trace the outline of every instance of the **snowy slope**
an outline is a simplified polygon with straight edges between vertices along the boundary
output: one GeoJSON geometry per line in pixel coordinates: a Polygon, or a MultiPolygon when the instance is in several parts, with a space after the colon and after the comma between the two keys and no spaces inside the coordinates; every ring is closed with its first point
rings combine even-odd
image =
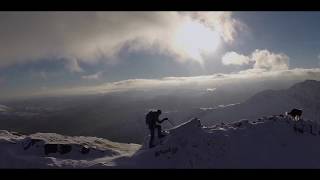
{"type": "Polygon", "coordinates": [[[2,105],[0,103],[0,113],[2,112],[6,112],[11,110],[10,109],[8,106],[2,105]]]}
{"type": "Polygon", "coordinates": [[[207,127],[202,125],[199,119],[193,119],[185,123],[168,130],[167,135],[162,141],[156,140],[157,144],[154,148],[150,149],[147,146],[149,140],[147,136],[144,145],[116,143],[104,139],[93,137],[73,137],[50,133],[38,133],[30,135],[22,135],[18,133],[5,131],[0,131],[0,167],[3,168],[320,168],[320,124],[312,121],[300,120],[302,121],[294,121],[289,117],[281,115],[282,116],[271,116],[262,118],[255,121],[242,120],[233,123],[216,125],[211,127],[207,127]]]}
{"type": "MultiPolygon", "coordinates": [[[[81,136],[77,137],[65,136],[53,133],[39,133],[28,135],[23,135],[18,133],[1,130],[0,133],[0,168],[66,168],[70,168],[74,167],[79,168],[83,168],[91,166],[100,162],[104,162],[106,164],[114,158],[121,156],[129,156],[137,150],[141,146],[136,144],[127,144],[112,142],[105,139],[93,137],[85,137],[81,136]]],[[[108,165],[112,167],[112,163],[108,165]]]]}
{"type": "Polygon", "coordinates": [[[199,120],[194,119],[182,125],[171,130],[162,144],[161,144],[149,150],[146,146],[148,139],[142,148],[130,158],[126,157],[119,158],[114,160],[121,168],[320,168],[320,144],[318,143],[320,139],[320,125],[310,121],[305,121],[293,122],[290,118],[282,116],[274,116],[266,118],[260,119],[254,122],[250,122],[245,120],[230,124],[226,124],[212,127],[206,127],[202,126],[199,120]]]}

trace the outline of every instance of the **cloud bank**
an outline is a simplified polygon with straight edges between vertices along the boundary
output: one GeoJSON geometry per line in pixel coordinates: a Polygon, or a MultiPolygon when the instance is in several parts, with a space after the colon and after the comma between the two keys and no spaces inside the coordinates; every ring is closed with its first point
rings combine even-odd
{"type": "Polygon", "coordinates": [[[202,89],[205,91],[217,90],[222,87],[231,86],[237,84],[244,87],[244,84],[249,84],[253,85],[258,82],[271,83],[269,89],[278,89],[287,85],[292,85],[291,84],[309,79],[320,80],[320,68],[307,69],[298,68],[294,69],[286,70],[262,71],[258,70],[254,71],[247,70],[229,74],[217,74],[201,76],[183,77],[169,77],[158,79],[132,79],[109,83],[102,84],[97,86],[76,87],[60,89],[55,90],[47,93],[58,95],[63,94],[94,94],[116,92],[120,92],[136,90],[147,91],[157,90],[162,91],[177,91],[185,89],[192,89],[197,90],[202,89]],[[209,89],[208,87],[213,87],[209,89]]]}
{"type": "Polygon", "coordinates": [[[59,58],[70,60],[66,67],[73,72],[82,72],[77,62],[93,63],[102,59],[107,60],[116,59],[117,54],[126,42],[133,41],[129,50],[134,51],[149,48],[157,48],[157,52],[171,54],[181,60],[191,58],[172,42],[173,37],[177,31],[178,27],[191,20],[196,21],[218,32],[220,37],[227,42],[232,42],[243,25],[233,17],[231,12],[0,12],[0,41],[6,43],[0,43],[0,67],[7,66],[22,62],[38,60],[46,58],[59,58]]]}

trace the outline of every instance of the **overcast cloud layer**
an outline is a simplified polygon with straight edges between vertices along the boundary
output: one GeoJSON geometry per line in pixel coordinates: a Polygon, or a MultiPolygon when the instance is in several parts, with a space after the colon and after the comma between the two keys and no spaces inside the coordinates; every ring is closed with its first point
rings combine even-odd
{"type": "Polygon", "coordinates": [[[231,12],[123,12],[0,12],[0,41],[4,43],[0,43],[0,67],[14,64],[20,62],[40,60],[44,58],[61,58],[71,61],[65,64],[69,70],[73,72],[80,72],[83,70],[78,66],[78,61],[93,63],[102,59],[110,61],[116,59],[116,54],[127,41],[135,41],[129,49],[133,51],[141,49],[156,48],[161,53],[167,53],[177,57],[177,60],[193,59],[188,54],[174,44],[172,40],[180,25],[192,19],[203,24],[219,33],[220,38],[226,42],[231,43],[237,34],[238,30],[244,27],[239,21],[233,18],[231,12]]]}

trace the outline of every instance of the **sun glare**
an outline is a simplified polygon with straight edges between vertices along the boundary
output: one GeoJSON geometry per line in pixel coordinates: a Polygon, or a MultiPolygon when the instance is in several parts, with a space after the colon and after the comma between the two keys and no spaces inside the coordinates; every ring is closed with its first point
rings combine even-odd
{"type": "Polygon", "coordinates": [[[185,54],[200,62],[201,64],[202,60],[202,55],[203,53],[207,53],[214,52],[217,48],[220,42],[220,37],[218,33],[202,24],[198,22],[192,21],[188,21],[179,28],[175,37],[175,42],[176,44],[183,52],[185,54]]]}

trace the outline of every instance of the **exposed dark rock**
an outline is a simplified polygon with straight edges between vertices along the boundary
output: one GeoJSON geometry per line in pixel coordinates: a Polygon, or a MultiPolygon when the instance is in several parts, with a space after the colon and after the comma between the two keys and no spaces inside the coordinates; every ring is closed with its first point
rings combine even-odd
{"type": "Polygon", "coordinates": [[[23,134],[16,132],[9,132],[12,134],[18,136],[22,136],[23,134]]]}
{"type": "Polygon", "coordinates": [[[44,147],[45,154],[48,155],[50,153],[57,153],[58,151],[58,144],[45,144],[44,147]]]}
{"type": "Polygon", "coordinates": [[[40,142],[42,140],[38,139],[31,139],[28,144],[24,147],[24,150],[26,150],[30,148],[32,146],[37,142],[40,142]]]}
{"type": "Polygon", "coordinates": [[[67,144],[59,144],[61,145],[57,145],[59,146],[59,150],[60,154],[65,154],[71,152],[72,148],[72,146],[67,144]]]}
{"type": "Polygon", "coordinates": [[[82,154],[88,154],[90,152],[90,148],[86,146],[82,146],[81,150],[80,150],[82,154]]]}
{"type": "Polygon", "coordinates": [[[72,146],[67,144],[45,144],[44,149],[46,155],[50,154],[51,153],[57,153],[59,152],[61,154],[65,154],[71,152],[72,148],[72,146]]]}
{"type": "Polygon", "coordinates": [[[239,127],[243,124],[240,122],[236,122],[238,123],[234,123],[235,128],[236,127],[239,127]]]}

